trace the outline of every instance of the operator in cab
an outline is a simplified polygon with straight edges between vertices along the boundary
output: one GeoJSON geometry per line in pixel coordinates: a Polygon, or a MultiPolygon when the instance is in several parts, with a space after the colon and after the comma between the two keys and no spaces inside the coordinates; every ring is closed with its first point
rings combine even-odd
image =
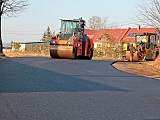
{"type": "Polygon", "coordinates": [[[85,20],[81,19],[83,18],[81,17],[78,19],[80,20],[79,23],[79,28],[81,28],[84,33],[85,20]]]}

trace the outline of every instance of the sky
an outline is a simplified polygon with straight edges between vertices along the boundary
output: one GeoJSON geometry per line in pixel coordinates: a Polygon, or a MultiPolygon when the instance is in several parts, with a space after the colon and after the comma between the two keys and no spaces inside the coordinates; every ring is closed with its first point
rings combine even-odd
{"type": "Polygon", "coordinates": [[[107,18],[107,25],[110,26],[111,24],[115,24],[116,26],[120,28],[129,27],[137,27],[138,23],[138,19],[136,18],[135,13],[137,12],[136,7],[137,5],[141,4],[141,0],[29,0],[29,6],[16,17],[6,17],[4,13],[2,20],[2,39],[3,43],[11,43],[11,41],[16,42],[39,42],[42,37],[44,32],[47,29],[48,25],[53,33],[54,30],[57,34],[58,33],[60,28],[60,18],[68,18],[73,19],[81,17],[86,20],[86,24],[92,16],[98,16],[102,18],[108,17],[107,18]]]}

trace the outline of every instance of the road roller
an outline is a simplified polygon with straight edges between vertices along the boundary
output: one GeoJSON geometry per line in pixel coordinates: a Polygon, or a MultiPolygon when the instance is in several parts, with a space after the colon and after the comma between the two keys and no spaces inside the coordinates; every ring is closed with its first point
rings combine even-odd
{"type": "Polygon", "coordinates": [[[123,44],[126,46],[126,60],[131,61],[142,61],[155,60],[158,56],[159,54],[158,41],[156,33],[135,33],[135,43],[127,43],[123,44]],[[130,45],[132,45],[134,50],[132,51],[130,49],[130,45]],[[131,53],[133,52],[133,54],[131,53]]]}
{"type": "Polygon", "coordinates": [[[77,19],[60,19],[61,21],[61,25],[59,34],[53,35],[51,42],[50,40],[50,54],[51,58],[62,58],[71,59],[82,58],[89,59],[91,60],[93,56],[93,52],[94,46],[93,40],[88,37],[84,32],[85,20],[84,20],[81,18],[77,19]]]}

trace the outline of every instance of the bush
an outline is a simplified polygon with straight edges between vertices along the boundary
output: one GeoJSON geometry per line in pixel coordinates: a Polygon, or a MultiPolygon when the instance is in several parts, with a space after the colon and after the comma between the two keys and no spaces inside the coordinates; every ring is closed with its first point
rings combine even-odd
{"type": "Polygon", "coordinates": [[[28,52],[35,53],[44,54],[48,54],[49,52],[49,44],[47,43],[43,43],[41,44],[33,45],[29,45],[27,46],[25,51],[28,52]]]}

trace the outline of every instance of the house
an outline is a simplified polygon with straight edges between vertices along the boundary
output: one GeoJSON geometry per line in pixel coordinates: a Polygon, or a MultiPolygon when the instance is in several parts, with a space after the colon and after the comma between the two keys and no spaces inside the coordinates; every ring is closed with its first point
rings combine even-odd
{"type": "Polygon", "coordinates": [[[12,51],[12,47],[10,47],[6,46],[8,47],[3,47],[3,52],[11,52],[12,51]]]}
{"type": "Polygon", "coordinates": [[[12,51],[12,47],[11,47],[10,43],[3,43],[3,52],[11,52],[12,51]]]}

